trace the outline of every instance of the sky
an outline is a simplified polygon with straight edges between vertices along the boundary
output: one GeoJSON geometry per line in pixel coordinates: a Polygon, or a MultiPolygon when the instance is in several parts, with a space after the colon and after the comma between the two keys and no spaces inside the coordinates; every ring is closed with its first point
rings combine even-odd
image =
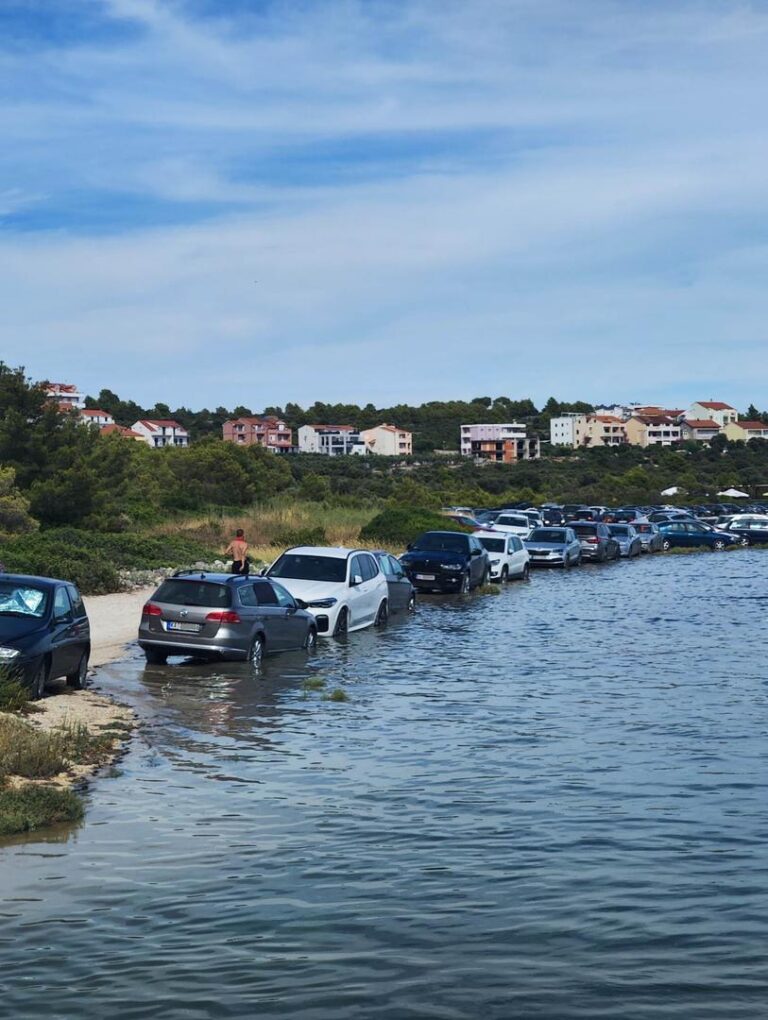
{"type": "Polygon", "coordinates": [[[768,133],[768,3],[758,0],[0,0],[0,359],[35,378],[74,382],[91,395],[105,387],[147,406],[263,406],[341,401],[377,405],[478,396],[662,403],[680,408],[699,398],[768,408],[768,133]]]}

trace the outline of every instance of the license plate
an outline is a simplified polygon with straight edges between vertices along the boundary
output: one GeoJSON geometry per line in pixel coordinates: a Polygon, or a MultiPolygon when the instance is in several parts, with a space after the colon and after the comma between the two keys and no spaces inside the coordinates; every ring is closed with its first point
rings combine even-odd
{"type": "Polygon", "coordinates": [[[416,574],[416,579],[424,581],[432,581],[436,580],[436,575],[430,574],[416,574]]]}
{"type": "Polygon", "coordinates": [[[201,630],[201,625],[196,623],[187,623],[170,621],[166,624],[167,630],[179,631],[193,633],[197,633],[201,630]]]}

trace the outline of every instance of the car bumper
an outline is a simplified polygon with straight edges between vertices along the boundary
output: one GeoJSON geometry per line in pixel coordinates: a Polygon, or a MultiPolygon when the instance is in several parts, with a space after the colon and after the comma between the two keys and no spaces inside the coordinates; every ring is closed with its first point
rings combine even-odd
{"type": "Polygon", "coordinates": [[[176,640],[171,640],[139,638],[138,644],[143,649],[153,649],[172,655],[197,657],[198,656],[212,656],[237,660],[246,660],[248,656],[248,649],[225,644],[197,642],[191,641],[182,643],[176,640]]]}
{"type": "Polygon", "coordinates": [[[413,587],[416,591],[449,592],[458,590],[462,587],[463,572],[457,572],[454,574],[436,574],[433,579],[419,579],[415,574],[409,575],[409,579],[413,587]]]}
{"type": "Polygon", "coordinates": [[[565,560],[565,556],[562,554],[554,554],[542,557],[531,556],[529,562],[529,566],[533,567],[562,566],[565,560]]]}

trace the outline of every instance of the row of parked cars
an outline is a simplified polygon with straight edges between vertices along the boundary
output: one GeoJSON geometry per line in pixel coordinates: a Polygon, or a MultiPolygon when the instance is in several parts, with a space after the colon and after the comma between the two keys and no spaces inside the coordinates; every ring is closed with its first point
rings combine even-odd
{"type": "MultiPolygon", "coordinates": [[[[696,518],[689,509],[634,507],[628,508],[549,507],[463,508],[450,508],[446,513],[473,531],[434,530],[417,537],[399,558],[383,550],[303,547],[288,549],[261,575],[248,577],[210,572],[182,572],[165,580],[143,608],[137,639],[149,663],[162,664],[172,655],[246,660],[257,666],[265,654],[300,649],[312,652],[320,637],[338,637],[370,626],[383,627],[391,614],[414,612],[418,592],[450,592],[462,594],[487,583],[527,580],[533,567],[573,568],[588,560],[600,562],[658,552],[677,546],[708,546],[720,550],[730,545],[768,544],[768,507],[752,507],[746,512],[718,514],[714,521],[696,518]]],[[[83,601],[75,585],[65,581],[0,573],[0,667],[19,673],[36,697],[41,696],[48,681],[64,676],[72,687],[85,686],[90,650],[90,626],[83,601]]]]}

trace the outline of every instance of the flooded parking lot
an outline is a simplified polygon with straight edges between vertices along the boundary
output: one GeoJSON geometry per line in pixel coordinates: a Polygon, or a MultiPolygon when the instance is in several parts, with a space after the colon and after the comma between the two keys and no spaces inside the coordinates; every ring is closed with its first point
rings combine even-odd
{"type": "Polygon", "coordinates": [[[321,646],[316,656],[288,655],[266,660],[257,677],[240,664],[146,666],[138,655],[99,671],[98,684],[136,707],[144,726],[118,770],[93,785],[84,824],[0,847],[0,991],[8,1017],[153,1018],[285,1017],[598,1018],[733,1020],[762,1016],[768,994],[768,879],[766,618],[768,558],[758,550],[655,558],[564,572],[537,572],[529,584],[511,584],[498,596],[422,598],[416,616],[321,646]],[[343,688],[349,700],[333,703],[322,695],[343,688]]]}

